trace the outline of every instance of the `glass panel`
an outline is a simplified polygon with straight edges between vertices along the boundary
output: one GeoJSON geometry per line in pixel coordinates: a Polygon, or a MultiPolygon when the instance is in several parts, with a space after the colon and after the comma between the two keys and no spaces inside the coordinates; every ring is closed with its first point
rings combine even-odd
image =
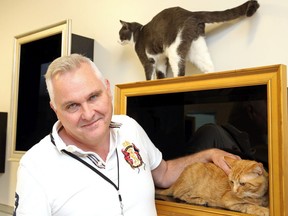
{"type": "Polygon", "coordinates": [[[58,34],[41,39],[24,44],[22,44],[21,49],[20,65],[19,80],[18,101],[17,124],[16,149],[18,151],[26,151],[39,141],[42,138],[49,133],[57,118],[49,105],[49,98],[44,78],[44,75],[49,64],[51,62],[56,58],[61,56],[61,49],[62,33],[58,34]]]}
{"type": "Polygon", "coordinates": [[[154,95],[138,96],[132,96],[127,98],[127,114],[137,120],[147,133],[154,144],[162,151],[164,159],[171,159],[198,151],[210,147],[218,147],[227,151],[238,154],[243,158],[248,158],[255,159],[265,164],[268,169],[267,118],[267,89],[266,85],[251,86],[228,88],[209,90],[185,92],[154,95]],[[228,142],[225,145],[222,143],[215,144],[217,140],[214,135],[216,131],[220,131],[221,135],[228,136],[233,145],[228,142]],[[238,130],[246,132],[249,137],[247,144],[247,139],[242,139],[242,135],[238,137],[238,130]]]}
{"type": "Polygon", "coordinates": [[[50,108],[49,103],[49,98],[46,89],[45,81],[43,77],[49,64],[56,58],[70,53],[71,41],[71,20],[65,20],[50,26],[16,36],[15,36],[14,59],[11,108],[11,117],[9,119],[8,142],[11,143],[11,153],[10,160],[18,161],[26,151],[39,141],[45,135],[51,131],[52,123],[56,121],[56,117],[50,108]]]}

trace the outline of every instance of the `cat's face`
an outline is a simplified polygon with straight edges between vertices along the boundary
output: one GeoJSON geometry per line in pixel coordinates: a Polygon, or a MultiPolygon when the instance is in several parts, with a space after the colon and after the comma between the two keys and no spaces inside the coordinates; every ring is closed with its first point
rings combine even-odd
{"type": "Polygon", "coordinates": [[[239,198],[258,198],[263,196],[267,193],[268,187],[268,174],[264,169],[262,164],[255,161],[241,160],[235,160],[231,165],[231,172],[229,175],[229,180],[232,192],[239,198]]]}
{"type": "Polygon", "coordinates": [[[125,45],[129,43],[133,42],[133,33],[130,29],[129,26],[130,28],[130,23],[126,22],[120,20],[120,22],[122,25],[122,26],[119,32],[119,37],[120,41],[119,41],[121,45],[125,45]]]}

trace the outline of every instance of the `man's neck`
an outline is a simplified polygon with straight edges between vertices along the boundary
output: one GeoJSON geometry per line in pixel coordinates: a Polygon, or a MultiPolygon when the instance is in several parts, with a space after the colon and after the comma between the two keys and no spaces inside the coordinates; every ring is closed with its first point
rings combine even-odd
{"type": "Polygon", "coordinates": [[[69,134],[67,132],[64,127],[60,132],[59,130],[59,135],[63,141],[67,146],[70,145],[74,145],[84,151],[88,151],[93,152],[97,154],[101,157],[103,161],[106,161],[106,159],[108,155],[110,146],[110,141],[109,143],[110,138],[109,134],[106,139],[107,140],[102,140],[102,142],[97,142],[97,141],[93,143],[86,143],[86,144],[76,139],[69,134]]]}

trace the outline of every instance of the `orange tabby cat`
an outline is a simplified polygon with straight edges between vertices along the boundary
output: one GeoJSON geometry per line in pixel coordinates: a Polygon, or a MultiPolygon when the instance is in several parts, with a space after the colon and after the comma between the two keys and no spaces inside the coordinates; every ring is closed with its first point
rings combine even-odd
{"type": "Polygon", "coordinates": [[[185,169],[175,183],[169,189],[157,189],[155,194],[171,196],[192,204],[204,205],[214,207],[218,207],[255,215],[267,216],[269,215],[268,202],[268,174],[264,169],[262,164],[255,161],[245,160],[236,160],[226,157],[224,158],[231,169],[231,173],[227,176],[224,171],[212,163],[196,163],[192,164],[185,169]]]}

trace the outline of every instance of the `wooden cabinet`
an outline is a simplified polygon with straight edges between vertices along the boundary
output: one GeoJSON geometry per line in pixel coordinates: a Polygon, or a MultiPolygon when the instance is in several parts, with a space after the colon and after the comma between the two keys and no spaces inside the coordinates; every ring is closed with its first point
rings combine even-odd
{"type": "MultiPolygon", "coordinates": [[[[226,104],[234,103],[240,100],[261,100],[265,102],[265,108],[263,111],[266,117],[267,137],[267,150],[266,155],[268,159],[269,177],[269,185],[270,215],[275,216],[283,216],[288,215],[288,170],[287,172],[288,162],[286,159],[288,155],[287,124],[287,81],[286,66],[282,65],[267,66],[189,76],[115,85],[115,114],[127,114],[133,117],[140,123],[156,146],[162,151],[165,159],[181,156],[181,154],[185,154],[185,143],[189,137],[189,133],[193,132],[197,126],[196,120],[213,121],[220,124],[228,120],[225,114],[230,112],[230,106],[226,104]]],[[[158,215],[164,216],[213,215],[246,215],[244,214],[225,210],[203,207],[161,200],[156,200],[158,215]]]]}

